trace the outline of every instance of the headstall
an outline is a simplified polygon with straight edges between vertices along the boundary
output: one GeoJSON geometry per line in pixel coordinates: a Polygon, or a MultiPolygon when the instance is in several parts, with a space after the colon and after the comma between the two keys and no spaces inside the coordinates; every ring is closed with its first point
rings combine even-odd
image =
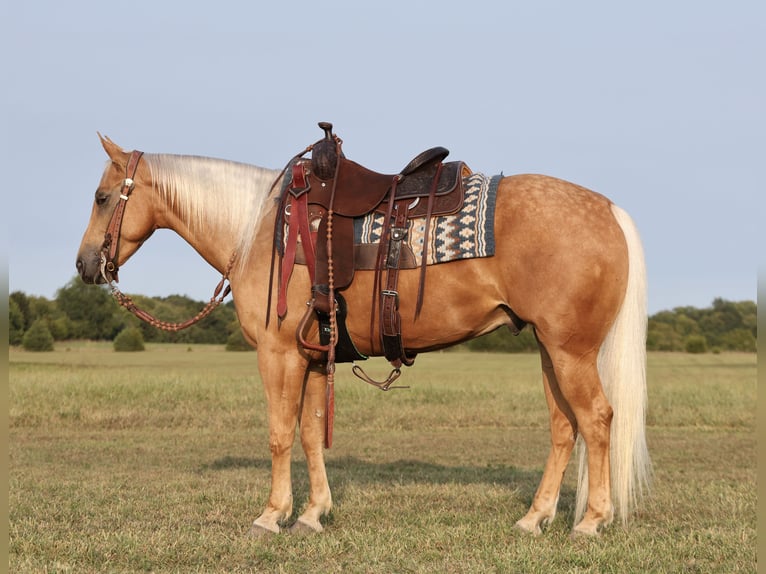
{"type": "Polygon", "coordinates": [[[143,152],[135,150],[131,152],[126,167],[126,176],[122,184],[119,199],[106,230],[100,254],[101,264],[101,275],[107,283],[118,280],[118,267],[117,263],[119,252],[119,242],[122,223],[127,202],[135,186],[134,178],[143,152]]]}

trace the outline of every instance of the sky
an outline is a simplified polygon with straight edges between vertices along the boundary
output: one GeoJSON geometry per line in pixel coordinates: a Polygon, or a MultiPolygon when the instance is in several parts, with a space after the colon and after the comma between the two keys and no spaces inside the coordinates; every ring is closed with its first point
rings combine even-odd
{"type": "MultiPolygon", "coordinates": [[[[757,0],[728,2],[647,0],[643,2],[500,1],[284,2],[137,0],[131,2],[14,0],[5,3],[0,29],[2,60],[2,185],[8,289],[51,298],[75,276],[75,258],[106,159],[97,131],[129,150],[211,156],[276,168],[321,136],[318,121],[332,121],[348,157],[379,171],[393,174],[424,148],[441,145],[474,170],[488,174],[541,173],[569,180],[604,194],[632,214],[643,239],[648,272],[650,313],[682,306],[709,307],[714,299],[757,300],[757,270],[763,263],[765,196],[762,176],[766,155],[766,4],[757,0]]],[[[160,296],[180,293],[201,301],[209,299],[220,276],[171,231],[159,231],[120,270],[120,288],[127,293],[160,296]]]]}

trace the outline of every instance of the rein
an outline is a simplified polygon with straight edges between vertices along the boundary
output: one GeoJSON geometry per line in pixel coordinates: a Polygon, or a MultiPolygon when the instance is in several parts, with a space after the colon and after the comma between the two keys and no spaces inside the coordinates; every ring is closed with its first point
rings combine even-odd
{"type": "Polygon", "coordinates": [[[231,258],[228,265],[209,302],[201,309],[197,315],[185,321],[177,323],[172,323],[158,319],[146,311],[139,308],[128,295],[123,294],[114,282],[111,283],[111,291],[118,304],[129,311],[138,318],[150,325],[165,331],[176,332],[187,328],[197,323],[209,315],[214,309],[220,305],[231,290],[230,285],[225,285],[236,258],[236,253],[234,253],[231,258]]]}
{"type": "Polygon", "coordinates": [[[146,311],[139,308],[128,295],[123,294],[116,285],[118,281],[118,261],[120,232],[127,202],[135,186],[134,178],[143,152],[134,150],[130,155],[126,168],[126,175],[122,185],[119,199],[106,230],[100,254],[101,264],[101,274],[104,279],[111,287],[111,291],[119,305],[126,309],[143,321],[155,327],[165,331],[176,332],[187,328],[197,323],[209,315],[224,299],[231,292],[231,285],[226,285],[237,255],[236,250],[232,255],[220,281],[216,287],[210,300],[197,315],[183,322],[173,323],[158,319],[146,311]]]}

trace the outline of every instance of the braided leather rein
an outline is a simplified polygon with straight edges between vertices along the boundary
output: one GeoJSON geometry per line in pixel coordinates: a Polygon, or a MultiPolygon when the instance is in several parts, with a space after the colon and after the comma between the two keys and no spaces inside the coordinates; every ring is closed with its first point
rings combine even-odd
{"type": "Polygon", "coordinates": [[[187,328],[197,323],[209,315],[213,310],[219,306],[230,292],[232,288],[227,283],[229,274],[236,258],[236,253],[234,253],[231,258],[222,278],[215,289],[213,295],[209,301],[197,315],[183,322],[174,323],[161,320],[155,317],[148,312],[139,308],[133,301],[130,296],[126,295],[120,291],[115,283],[111,283],[111,291],[118,304],[143,321],[155,327],[165,331],[176,332],[187,328]]]}

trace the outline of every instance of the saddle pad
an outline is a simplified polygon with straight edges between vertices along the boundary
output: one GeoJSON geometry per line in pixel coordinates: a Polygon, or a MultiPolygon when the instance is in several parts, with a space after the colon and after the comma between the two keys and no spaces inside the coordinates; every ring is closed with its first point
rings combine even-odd
{"type": "MultiPolygon", "coordinates": [[[[464,259],[493,256],[495,251],[494,230],[494,216],[497,187],[503,174],[489,177],[479,173],[474,173],[463,179],[464,193],[464,205],[461,211],[453,215],[434,217],[431,222],[426,264],[430,265],[464,259]]],[[[354,244],[375,244],[379,243],[383,228],[384,215],[372,213],[354,220],[354,244]]],[[[416,218],[408,221],[407,243],[415,257],[418,266],[422,261],[426,218],[416,218]]]]}

